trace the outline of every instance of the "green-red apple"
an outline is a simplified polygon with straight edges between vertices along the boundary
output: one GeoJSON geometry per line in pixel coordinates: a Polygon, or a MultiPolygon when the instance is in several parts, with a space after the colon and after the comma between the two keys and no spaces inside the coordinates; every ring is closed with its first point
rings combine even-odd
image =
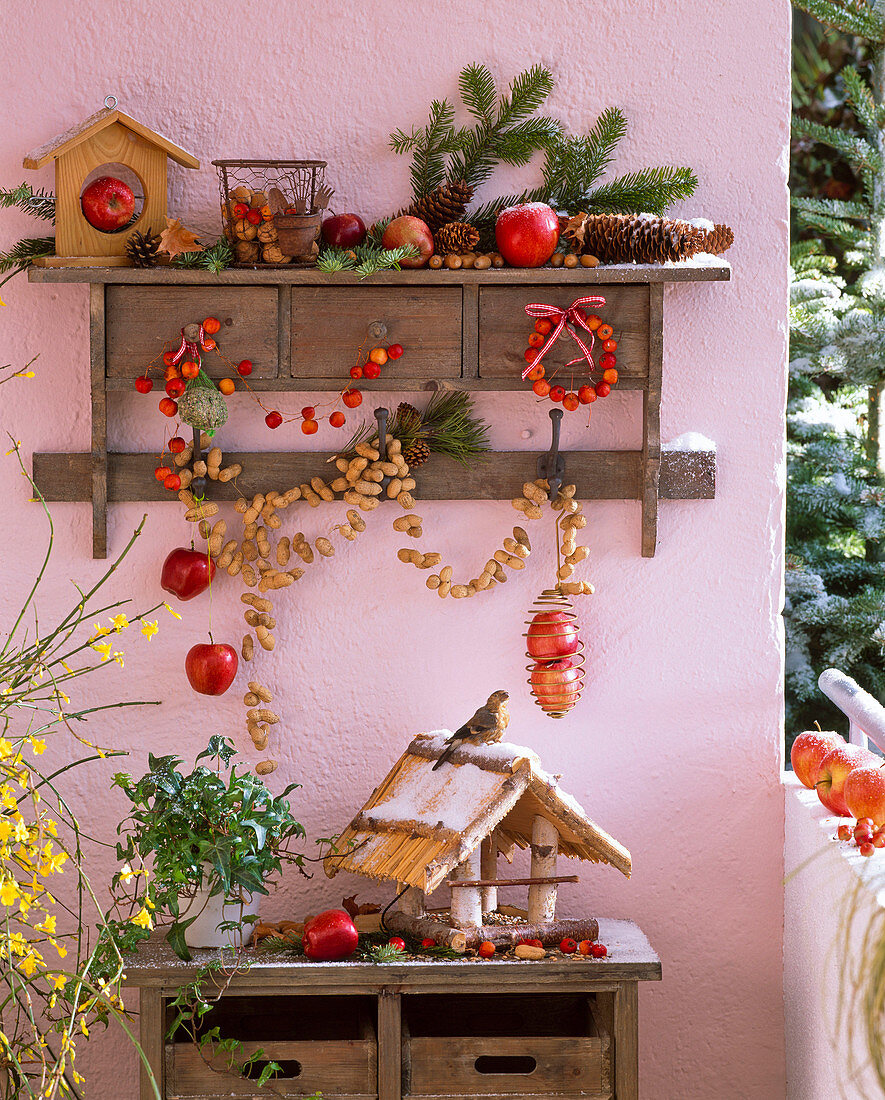
{"type": "Polygon", "coordinates": [[[815,786],[820,800],[831,813],[847,817],[853,816],[850,812],[844,798],[844,785],[849,774],[854,768],[876,765],[879,761],[875,755],[859,746],[846,743],[838,746],[825,755],[821,761],[815,786]]]}
{"type": "Polygon", "coordinates": [[[792,745],[790,756],[793,769],[797,777],[805,787],[813,788],[817,780],[820,764],[826,754],[843,742],[842,738],[834,731],[822,731],[816,730],[803,732],[797,736],[792,745]]]}
{"type": "Polygon", "coordinates": [[[857,819],[870,818],[877,827],[885,825],[885,771],[880,760],[876,765],[858,767],[849,772],[844,785],[844,799],[850,814],[857,819]]]}

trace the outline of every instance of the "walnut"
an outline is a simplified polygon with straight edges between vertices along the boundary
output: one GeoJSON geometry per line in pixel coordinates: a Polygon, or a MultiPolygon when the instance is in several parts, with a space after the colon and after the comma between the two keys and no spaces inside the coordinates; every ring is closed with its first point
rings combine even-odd
{"type": "Polygon", "coordinates": [[[255,240],[258,234],[258,227],[245,219],[241,218],[235,220],[234,227],[234,233],[236,238],[240,240],[247,241],[255,240]]]}
{"type": "Polygon", "coordinates": [[[259,261],[260,246],[255,242],[237,241],[235,244],[235,253],[238,261],[244,263],[255,263],[259,261]]]}
{"type": "Polygon", "coordinates": [[[258,228],[257,236],[259,241],[265,244],[276,244],[278,240],[277,230],[272,222],[263,222],[258,228]]]}
{"type": "Polygon", "coordinates": [[[262,259],[264,263],[284,264],[289,263],[293,257],[284,255],[277,245],[270,245],[264,246],[262,250],[262,259]]]}
{"type": "Polygon", "coordinates": [[[248,203],[250,201],[252,194],[252,190],[244,185],[239,185],[230,192],[231,198],[235,201],[248,203]]]}

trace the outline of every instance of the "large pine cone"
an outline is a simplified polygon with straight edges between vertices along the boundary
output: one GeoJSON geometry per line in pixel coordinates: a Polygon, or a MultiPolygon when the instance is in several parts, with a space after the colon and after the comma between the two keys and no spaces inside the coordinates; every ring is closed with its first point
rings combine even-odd
{"type": "Polygon", "coordinates": [[[159,237],[153,235],[152,230],[149,226],[144,233],[136,229],[127,239],[125,249],[128,257],[136,268],[151,268],[157,266],[159,247],[159,237]]]}
{"type": "Polygon", "coordinates": [[[476,248],[480,240],[480,231],[468,223],[458,222],[451,222],[442,226],[434,235],[434,239],[436,252],[443,255],[452,253],[465,254],[476,248]]]}
{"type": "Polygon", "coordinates": [[[732,246],[734,239],[734,232],[728,225],[717,223],[712,230],[706,232],[703,243],[702,251],[716,255],[720,255],[732,246]]]}
{"type": "Polygon", "coordinates": [[[400,211],[397,216],[408,215],[417,217],[424,221],[434,233],[447,223],[460,221],[464,217],[467,206],[473,197],[473,187],[463,181],[447,182],[421,197],[418,201],[400,211]]]}
{"type": "Polygon", "coordinates": [[[658,263],[684,260],[703,250],[706,237],[705,232],[683,221],[644,215],[594,215],[580,214],[568,220],[563,236],[578,253],[595,255],[604,263],[658,263]]]}

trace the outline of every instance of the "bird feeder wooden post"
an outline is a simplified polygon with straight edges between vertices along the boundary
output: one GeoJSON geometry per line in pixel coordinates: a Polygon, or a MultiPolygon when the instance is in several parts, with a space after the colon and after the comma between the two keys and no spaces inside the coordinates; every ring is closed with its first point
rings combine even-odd
{"type": "MultiPolygon", "coordinates": [[[[399,900],[399,907],[400,911],[410,916],[418,918],[422,917],[425,912],[425,899],[423,891],[416,887],[409,887],[402,895],[399,900]]],[[[400,884],[399,888],[402,889],[406,884],[400,884]]]]}
{"type": "MultiPolygon", "coordinates": [[[[481,878],[486,881],[497,879],[497,834],[493,833],[483,841],[481,847],[481,878]]],[[[498,905],[497,888],[493,887],[481,887],[482,911],[484,916],[495,911],[498,905]]]]}
{"type": "MultiPolygon", "coordinates": [[[[545,816],[535,815],[532,824],[531,851],[531,877],[548,878],[556,875],[556,871],[559,837],[556,827],[545,816]]],[[[554,920],[557,896],[557,883],[546,883],[529,886],[528,903],[528,923],[554,920]]]]}
{"type": "MultiPolygon", "coordinates": [[[[452,889],[451,908],[452,925],[459,928],[470,927],[480,927],[482,923],[482,903],[481,888],[473,886],[452,889]]],[[[481,876],[480,846],[477,846],[453,872],[452,879],[479,880],[481,876]]]]}

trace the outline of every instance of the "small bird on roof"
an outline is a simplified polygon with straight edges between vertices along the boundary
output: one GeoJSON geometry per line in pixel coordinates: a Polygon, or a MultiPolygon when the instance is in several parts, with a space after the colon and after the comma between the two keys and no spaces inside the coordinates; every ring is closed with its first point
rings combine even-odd
{"type": "Polygon", "coordinates": [[[477,744],[500,742],[510,720],[508,705],[509,695],[507,691],[499,690],[491,694],[486,703],[476,711],[472,718],[453,733],[446,743],[447,747],[433,766],[432,770],[436,770],[451,757],[458,746],[464,741],[470,741],[477,744]]]}

